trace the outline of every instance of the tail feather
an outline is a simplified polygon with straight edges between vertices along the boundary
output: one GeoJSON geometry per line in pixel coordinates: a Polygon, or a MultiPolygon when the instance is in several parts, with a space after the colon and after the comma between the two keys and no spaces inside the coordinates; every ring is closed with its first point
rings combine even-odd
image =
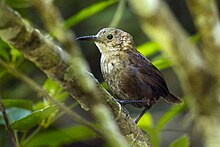
{"type": "Polygon", "coordinates": [[[182,99],[179,97],[171,93],[169,93],[164,99],[169,103],[179,104],[183,103],[182,99]]]}

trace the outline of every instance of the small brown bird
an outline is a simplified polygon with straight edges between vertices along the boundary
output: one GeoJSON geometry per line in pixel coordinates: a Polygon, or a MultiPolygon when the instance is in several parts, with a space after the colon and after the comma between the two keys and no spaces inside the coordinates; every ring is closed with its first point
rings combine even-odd
{"type": "Polygon", "coordinates": [[[113,28],[105,28],[100,30],[97,35],[77,37],[77,41],[78,40],[94,41],[96,45],[101,53],[101,69],[103,76],[111,91],[121,100],[116,100],[123,106],[126,104],[131,104],[136,107],[144,107],[144,109],[135,120],[136,124],[148,109],[149,110],[154,103],[161,97],[166,101],[170,103],[182,103],[182,100],[177,96],[169,92],[168,88],[163,76],[159,70],[145,57],[139,52],[137,50],[134,43],[133,38],[131,35],[121,30],[113,28]]]}

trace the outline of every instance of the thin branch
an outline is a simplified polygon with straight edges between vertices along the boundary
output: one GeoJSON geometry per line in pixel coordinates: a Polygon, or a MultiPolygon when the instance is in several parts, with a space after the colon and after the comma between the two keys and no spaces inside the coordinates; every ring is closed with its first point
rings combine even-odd
{"type": "Polygon", "coordinates": [[[9,135],[10,138],[12,142],[15,147],[19,147],[19,146],[16,139],[13,131],[8,119],[7,113],[6,113],[4,105],[2,102],[2,99],[0,95],[0,110],[2,113],[3,118],[5,122],[9,135]]]}
{"type": "Polygon", "coordinates": [[[22,143],[21,141],[22,146],[25,146],[30,140],[31,142],[31,138],[32,140],[34,136],[38,133],[39,133],[40,129],[41,131],[41,126],[39,126],[26,138],[25,139],[22,143]]]}

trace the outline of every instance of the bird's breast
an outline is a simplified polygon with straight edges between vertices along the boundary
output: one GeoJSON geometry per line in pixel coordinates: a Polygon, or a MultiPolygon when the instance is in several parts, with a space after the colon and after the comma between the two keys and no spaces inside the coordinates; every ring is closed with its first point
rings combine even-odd
{"type": "Polygon", "coordinates": [[[107,56],[102,56],[101,59],[101,64],[100,62],[101,66],[101,70],[104,77],[104,79],[109,78],[110,75],[114,74],[119,66],[118,64],[119,64],[117,60],[113,57],[112,58],[107,56]]]}

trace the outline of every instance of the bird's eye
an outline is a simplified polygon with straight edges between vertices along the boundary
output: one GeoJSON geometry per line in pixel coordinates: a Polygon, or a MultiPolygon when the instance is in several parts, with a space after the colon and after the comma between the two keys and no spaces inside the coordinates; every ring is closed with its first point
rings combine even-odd
{"type": "Polygon", "coordinates": [[[107,39],[111,40],[113,37],[112,33],[111,35],[110,33],[107,37],[107,39]]]}

